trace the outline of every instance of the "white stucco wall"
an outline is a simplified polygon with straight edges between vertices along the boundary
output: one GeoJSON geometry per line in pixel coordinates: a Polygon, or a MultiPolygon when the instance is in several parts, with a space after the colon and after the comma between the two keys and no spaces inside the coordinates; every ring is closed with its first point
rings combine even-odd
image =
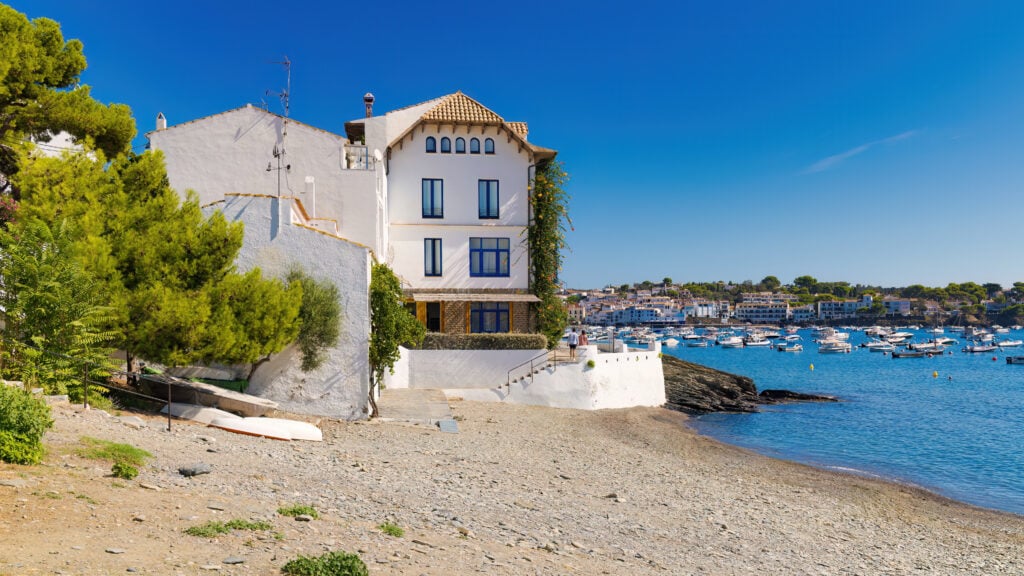
{"type": "Polygon", "coordinates": [[[660,345],[653,349],[615,353],[600,353],[596,344],[577,349],[583,361],[575,364],[564,363],[544,368],[530,378],[526,369],[516,370],[514,376],[521,376],[509,386],[505,385],[509,369],[544,352],[542,351],[442,351],[402,350],[402,359],[386,386],[398,388],[442,388],[448,396],[480,401],[497,401],[564,408],[592,410],[641,406],[662,406],[665,402],[664,374],[660,357],[660,345]],[[586,360],[594,359],[594,368],[588,367],[586,360]]]}
{"type": "MultiPolygon", "coordinates": [[[[283,138],[284,118],[259,108],[248,106],[147,133],[151,149],[164,151],[170,185],[183,196],[186,190],[194,190],[204,205],[221,200],[228,193],[278,195],[277,161],[272,154],[275,146],[286,150],[282,164],[291,165],[291,169],[280,171],[280,195],[301,197],[307,209],[316,211],[311,217],[335,219],[338,223],[340,236],[376,248],[378,215],[375,182],[383,171],[382,164],[371,170],[346,170],[345,145],[349,142],[342,136],[293,121],[287,124],[287,137],[283,138]],[[306,177],[314,177],[316,199],[306,197],[306,177]],[[267,172],[268,162],[273,169],[267,172]]],[[[368,148],[371,159],[373,148],[368,148]]]]}
{"type": "Polygon", "coordinates": [[[523,243],[529,212],[528,201],[529,153],[514,140],[509,140],[507,133],[492,126],[482,132],[480,127],[431,126],[413,128],[411,141],[407,136],[398,147],[392,144],[388,178],[388,203],[391,249],[389,260],[396,273],[411,284],[411,288],[503,289],[528,287],[528,261],[523,243]],[[508,238],[512,249],[509,278],[470,278],[469,273],[469,256],[468,241],[469,237],[508,238]],[[425,177],[443,180],[443,218],[422,218],[422,181],[425,177]],[[479,219],[478,180],[498,180],[499,219],[479,219]],[[425,277],[423,273],[423,238],[442,238],[444,273],[442,277],[425,277]],[[495,143],[495,154],[469,154],[470,138],[480,138],[482,151],[484,139],[491,138],[495,143]],[[438,141],[438,153],[425,153],[425,141],[429,135],[438,141]],[[467,153],[454,154],[455,139],[459,136],[466,140],[467,153]],[[440,139],[447,136],[451,139],[453,153],[440,153],[440,139]]]}
{"type": "MultiPolygon", "coordinates": [[[[368,349],[370,326],[368,291],[372,257],[369,249],[321,232],[279,221],[278,199],[246,196],[228,196],[223,203],[213,206],[222,211],[229,221],[242,221],[245,225],[244,243],[235,264],[243,272],[258,266],[267,277],[285,277],[292,267],[298,265],[314,278],[331,280],[338,286],[341,309],[341,336],[336,346],[328,352],[324,365],[308,374],[299,369],[300,356],[294,348],[287,349],[259,368],[251,380],[247,392],[276,401],[283,410],[347,419],[366,418],[368,404],[369,374],[368,349]]],[[[285,215],[291,210],[291,200],[283,200],[285,215]]]]}

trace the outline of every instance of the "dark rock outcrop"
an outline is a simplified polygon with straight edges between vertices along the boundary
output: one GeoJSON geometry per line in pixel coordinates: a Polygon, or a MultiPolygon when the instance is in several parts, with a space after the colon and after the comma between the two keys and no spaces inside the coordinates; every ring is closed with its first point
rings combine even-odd
{"type": "Polygon", "coordinates": [[[688,413],[700,413],[724,411],[743,412],[756,412],[759,401],[758,393],[752,379],[724,372],[682,360],[666,354],[662,356],[662,361],[665,380],[666,408],[688,413]]]}
{"type": "Polygon", "coordinates": [[[833,396],[801,393],[779,389],[767,389],[760,392],[759,399],[761,403],[768,404],[797,401],[824,402],[835,402],[839,400],[833,396]]]}
{"type": "Polygon", "coordinates": [[[808,394],[776,389],[765,390],[759,394],[752,379],[732,374],[682,360],[666,354],[662,356],[662,360],[665,382],[666,402],[665,407],[677,411],[694,414],[713,412],[757,412],[759,404],[773,404],[800,401],[833,402],[839,400],[832,396],[808,394]]]}

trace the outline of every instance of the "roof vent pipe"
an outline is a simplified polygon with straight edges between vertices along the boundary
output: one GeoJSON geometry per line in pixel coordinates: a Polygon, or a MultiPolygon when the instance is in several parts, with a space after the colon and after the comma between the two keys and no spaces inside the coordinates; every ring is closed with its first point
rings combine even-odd
{"type": "Polygon", "coordinates": [[[166,117],[160,111],[157,116],[156,123],[156,130],[159,131],[167,129],[167,124],[166,117]]]}

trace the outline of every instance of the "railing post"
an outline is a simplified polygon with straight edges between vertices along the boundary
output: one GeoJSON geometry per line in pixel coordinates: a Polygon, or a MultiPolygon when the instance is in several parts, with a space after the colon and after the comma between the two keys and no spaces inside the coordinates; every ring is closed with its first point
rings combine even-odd
{"type": "Polygon", "coordinates": [[[89,392],[88,383],[88,369],[87,364],[83,362],[83,408],[88,409],[88,390],[89,392]]]}

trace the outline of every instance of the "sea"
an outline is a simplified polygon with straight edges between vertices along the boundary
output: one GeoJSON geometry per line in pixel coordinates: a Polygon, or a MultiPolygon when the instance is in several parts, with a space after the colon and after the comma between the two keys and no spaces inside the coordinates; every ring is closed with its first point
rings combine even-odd
{"type": "MultiPolygon", "coordinates": [[[[830,469],[909,484],[973,505],[1024,515],[1024,365],[1007,365],[1006,356],[1024,355],[1024,346],[985,353],[965,353],[962,334],[944,333],[960,342],[929,358],[896,358],[858,346],[870,339],[861,331],[850,330],[851,354],[819,354],[811,329],[800,329],[804,352],[782,352],[766,347],[743,348],[663,346],[663,352],[685,360],[753,379],[758,390],[781,388],[798,392],[833,395],[841,400],[834,403],[806,402],[763,406],[758,414],[716,413],[692,418],[689,423],[701,434],[773,457],[830,469]]],[[[915,334],[914,342],[924,342],[934,336],[922,330],[902,329],[915,334]]],[[[1024,339],[1024,332],[1014,331],[996,339],[1024,339]]]]}

